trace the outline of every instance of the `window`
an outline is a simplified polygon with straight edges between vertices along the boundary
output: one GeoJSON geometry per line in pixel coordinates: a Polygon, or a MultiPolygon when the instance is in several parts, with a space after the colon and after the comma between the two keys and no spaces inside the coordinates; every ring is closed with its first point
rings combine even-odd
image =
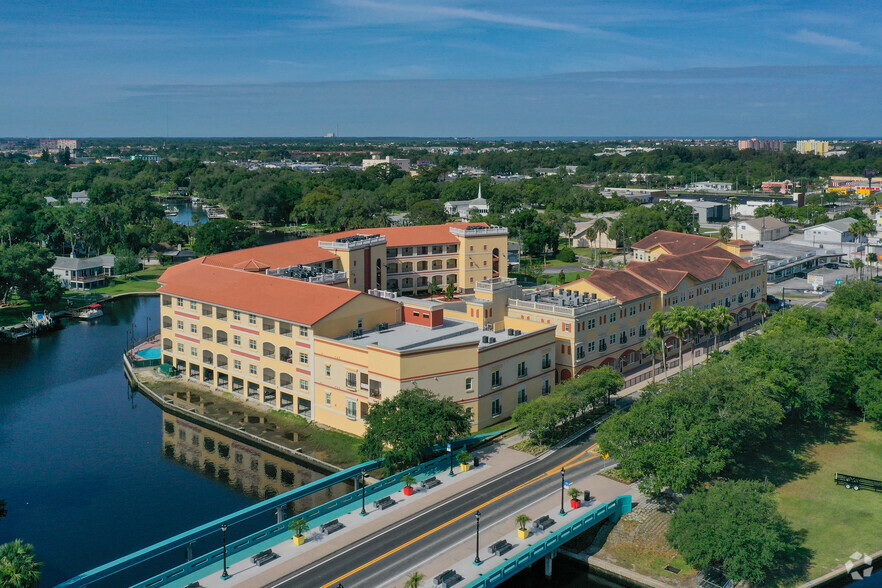
{"type": "Polygon", "coordinates": [[[299,333],[301,337],[307,337],[308,335],[308,328],[306,327],[301,326],[300,328],[299,326],[299,333]]]}
{"type": "Polygon", "coordinates": [[[609,341],[610,345],[612,345],[616,343],[616,333],[615,335],[614,333],[609,335],[609,341]]]}
{"type": "Polygon", "coordinates": [[[197,325],[195,324],[191,324],[190,327],[190,332],[195,334],[198,332],[197,325]]]}
{"type": "Polygon", "coordinates": [[[197,357],[196,356],[198,355],[198,351],[196,347],[191,347],[191,356],[197,357]]]}
{"type": "Polygon", "coordinates": [[[234,320],[239,321],[241,320],[241,313],[238,311],[233,311],[233,316],[234,320]]]}
{"type": "Polygon", "coordinates": [[[183,330],[184,328],[184,324],[182,320],[178,320],[177,323],[177,329],[179,330],[183,330]]]}
{"type": "Polygon", "coordinates": [[[252,339],[249,339],[249,349],[254,350],[258,349],[257,348],[257,344],[256,340],[252,339]]]}
{"type": "Polygon", "coordinates": [[[233,337],[233,341],[234,345],[239,346],[241,346],[241,336],[239,335],[234,335],[233,337]]]}
{"type": "Polygon", "coordinates": [[[257,319],[256,315],[252,314],[249,314],[249,316],[248,320],[249,324],[255,324],[257,323],[257,319]]]}
{"type": "Polygon", "coordinates": [[[491,416],[497,416],[501,415],[502,410],[501,405],[501,400],[499,398],[492,400],[491,407],[491,416]]]}
{"type": "Polygon", "coordinates": [[[241,361],[239,360],[234,360],[233,362],[233,366],[235,370],[241,370],[241,361]]]}
{"type": "Polygon", "coordinates": [[[636,335],[636,329],[635,327],[631,327],[630,330],[630,337],[635,337],[636,335]]]}
{"type": "Polygon", "coordinates": [[[595,349],[596,345],[594,341],[589,341],[587,347],[587,352],[592,353],[596,350],[595,349]]]}
{"type": "Polygon", "coordinates": [[[177,350],[179,353],[183,353],[184,351],[184,344],[180,343],[178,343],[177,346],[177,350]]]}
{"type": "Polygon", "coordinates": [[[472,391],[473,389],[473,378],[469,377],[467,379],[466,377],[465,390],[468,391],[472,391]]]}
{"type": "Polygon", "coordinates": [[[525,387],[518,390],[518,404],[521,404],[527,401],[527,395],[525,387]]]}
{"type": "Polygon", "coordinates": [[[631,306],[629,309],[629,316],[634,316],[636,313],[636,306],[631,306]]]}
{"type": "Polygon", "coordinates": [[[354,419],[356,418],[356,414],[357,404],[355,400],[347,398],[346,403],[346,414],[347,418],[354,419]]]}
{"type": "Polygon", "coordinates": [[[598,342],[598,349],[601,353],[602,352],[606,351],[607,347],[606,341],[605,338],[601,338],[598,342]]]}
{"type": "Polygon", "coordinates": [[[258,469],[259,463],[257,459],[252,459],[250,463],[250,469],[253,471],[258,471],[258,469]]]}
{"type": "Polygon", "coordinates": [[[191,310],[195,310],[197,309],[197,305],[195,301],[190,301],[189,306],[191,310]]]}
{"type": "Polygon", "coordinates": [[[356,388],[356,372],[347,372],[346,377],[346,387],[351,388],[356,388]]]}
{"type": "Polygon", "coordinates": [[[501,386],[502,381],[501,380],[500,370],[497,370],[491,373],[491,385],[492,387],[496,387],[501,386]]]}
{"type": "Polygon", "coordinates": [[[251,364],[250,366],[249,364],[249,373],[252,375],[256,375],[257,373],[257,368],[255,365],[251,364]]]}
{"type": "Polygon", "coordinates": [[[331,375],[331,366],[327,364],[325,366],[325,375],[328,377],[332,376],[331,375]]]}
{"type": "Polygon", "coordinates": [[[309,389],[309,384],[308,380],[304,379],[299,379],[299,384],[300,390],[304,391],[308,391],[309,389]]]}
{"type": "Polygon", "coordinates": [[[551,391],[551,387],[550,380],[546,379],[543,383],[541,392],[543,396],[548,395],[551,391]]]}
{"type": "Polygon", "coordinates": [[[305,364],[307,364],[309,360],[308,354],[304,353],[299,353],[299,359],[300,363],[305,364]]]}
{"type": "Polygon", "coordinates": [[[616,313],[614,312],[609,314],[609,322],[612,323],[616,322],[616,313]]]}
{"type": "Polygon", "coordinates": [[[596,327],[596,319],[592,318],[587,320],[587,327],[588,329],[592,329],[596,327]]]}
{"type": "Polygon", "coordinates": [[[522,378],[527,376],[527,369],[526,362],[523,361],[518,364],[517,374],[519,378],[522,378]]]}
{"type": "Polygon", "coordinates": [[[177,299],[177,306],[182,307],[183,307],[183,299],[179,297],[177,299]]]}
{"type": "Polygon", "coordinates": [[[646,326],[645,324],[641,324],[639,328],[639,336],[641,337],[645,337],[647,333],[646,326]]]}
{"type": "Polygon", "coordinates": [[[330,392],[326,392],[325,395],[325,399],[326,405],[330,406],[332,403],[332,393],[330,392]]]}
{"type": "Polygon", "coordinates": [[[583,345],[581,344],[577,344],[576,349],[576,360],[580,360],[585,358],[585,350],[583,345]]]}
{"type": "Polygon", "coordinates": [[[542,369],[546,369],[550,368],[551,364],[550,360],[550,356],[547,352],[543,355],[542,362],[542,369]]]}
{"type": "Polygon", "coordinates": [[[626,344],[628,339],[627,340],[627,336],[626,331],[621,331],[619,340],[621,344],[626,344]]]}

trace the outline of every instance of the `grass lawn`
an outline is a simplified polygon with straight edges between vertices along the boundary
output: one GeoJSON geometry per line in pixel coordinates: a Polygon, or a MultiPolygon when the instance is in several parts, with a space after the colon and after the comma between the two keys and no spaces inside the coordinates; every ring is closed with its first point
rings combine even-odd
{"type": "MultiPolygon", "coordinates": [[[[142,292],[154,292],[159,286],[157,280],[167,268],[166,266],[152,266],[125,276],[115,276],[111,278],[111,284],[105,287],[89,290],[84,294],[95,294],[109,296],[125,293],[142,292]]],[[[83,294],[79,291],[71,291],[67,294],[83,294]]]]}
{"type": "Polygon", "coordinates": [[[777,490],[781,513],[788,518],[796,529],[806,529],[805,546],[813,552],[808,578],[818,577],[846,563],[855,551],[870,554],[882,548],[882,493],[849,490],[834,484],[834,474],[838,472],[882,480],[882,431],[868,423],[856,422],[849,427],[847,439],[840,443],[830,442],[822,443],[809,448],[805,458],[815,465],[812,472],[801,478],[780,486],[777,490]]]}

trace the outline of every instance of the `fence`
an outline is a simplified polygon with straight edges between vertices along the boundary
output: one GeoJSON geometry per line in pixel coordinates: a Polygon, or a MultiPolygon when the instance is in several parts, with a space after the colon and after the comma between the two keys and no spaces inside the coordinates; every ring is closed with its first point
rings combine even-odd
{"type": "Polygon", "coordinates": [[[608,518],[612,518],[616,523],[622,515],[631,512],[632,500],[631,495],[623,495],[612,501],[599,506],[580,517],[570,522],[546,538],[535,543],[522,552],[514,556],[466,586],[466,588],[491,588],[513,577],[540,559],[555,551],[564,544],[592,527],[608,518]]]}

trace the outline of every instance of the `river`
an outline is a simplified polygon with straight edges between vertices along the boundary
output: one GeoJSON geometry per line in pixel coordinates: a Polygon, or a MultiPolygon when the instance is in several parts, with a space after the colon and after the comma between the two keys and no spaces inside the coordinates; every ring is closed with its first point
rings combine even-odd
{"type": "MultiPolygon", "coordinates": [[[[0,498],[8,502],[9,515],[0,522],[0,544],[18,538],[34,545],[38,559],[44,562],[42,586],[51,586],[84,571],[253,503],[258,497],[291,489],[295,473],[298,486],[305,478],[302,466],[298,466],[166,414],[142,395],[131,394],[120,362],[127,330],[133,327],[137,336],[145,331],[148,315],[156,322],[159,313],[158,298],[128,298],[105,304],[105,316],[93,323],[70,322],[65,329],[23,342],[0,346],[0,498]],[[261,461],[260,474],[231,471],[190,442],[198,436],[201,445],[233,446],[261,461]],[[279,471],[269,480],[263,475],[268,462],[279,471]],[[178,442],[186,430],[186,443],[178,442]]],[[[142,578],[183,561],[183,554],[176,552],[125,579],[142,578]]],[[[213,536],[197,547],[197,552],[218,547],[213,536]]],[[[270,525],[273,521],[269,514],[250,527],[270,525]]],[[[122,585],[120,576],[108,585],[122,585]]]]}

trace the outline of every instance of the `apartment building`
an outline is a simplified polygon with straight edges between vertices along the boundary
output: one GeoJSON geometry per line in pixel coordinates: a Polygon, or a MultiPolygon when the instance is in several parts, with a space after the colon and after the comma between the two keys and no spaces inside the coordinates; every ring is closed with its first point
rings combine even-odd
{"type": "Polygon", "coordinates": [[[453,223],[427,227],[402,227],[356,231],[209,256],[169,268],[160,280],[162,362],[175,365],[186,377],[252,402],[297,413],[315,422],[360,435],[371,405],[410,387],[423,387],[455,400],[470,412],[475,430],[509,417],[518,405],[550,392],[553,384],[606,364],[626,372],[646,362],[641,349],[651,314],[681,304],[709,307],[726,304],[739,321],[748,320],[764,294],[764,269],[741,258],[717,239],[663,232],[644,243],[649,260],[633,262],[621,270],[596,270],[591,276],[559,288],[521,289],[497,260],[507,241],[504,228],[453,223]],[[453,300],[413,297],[434,280],[456,285],[459,293],[453,300]]]}

